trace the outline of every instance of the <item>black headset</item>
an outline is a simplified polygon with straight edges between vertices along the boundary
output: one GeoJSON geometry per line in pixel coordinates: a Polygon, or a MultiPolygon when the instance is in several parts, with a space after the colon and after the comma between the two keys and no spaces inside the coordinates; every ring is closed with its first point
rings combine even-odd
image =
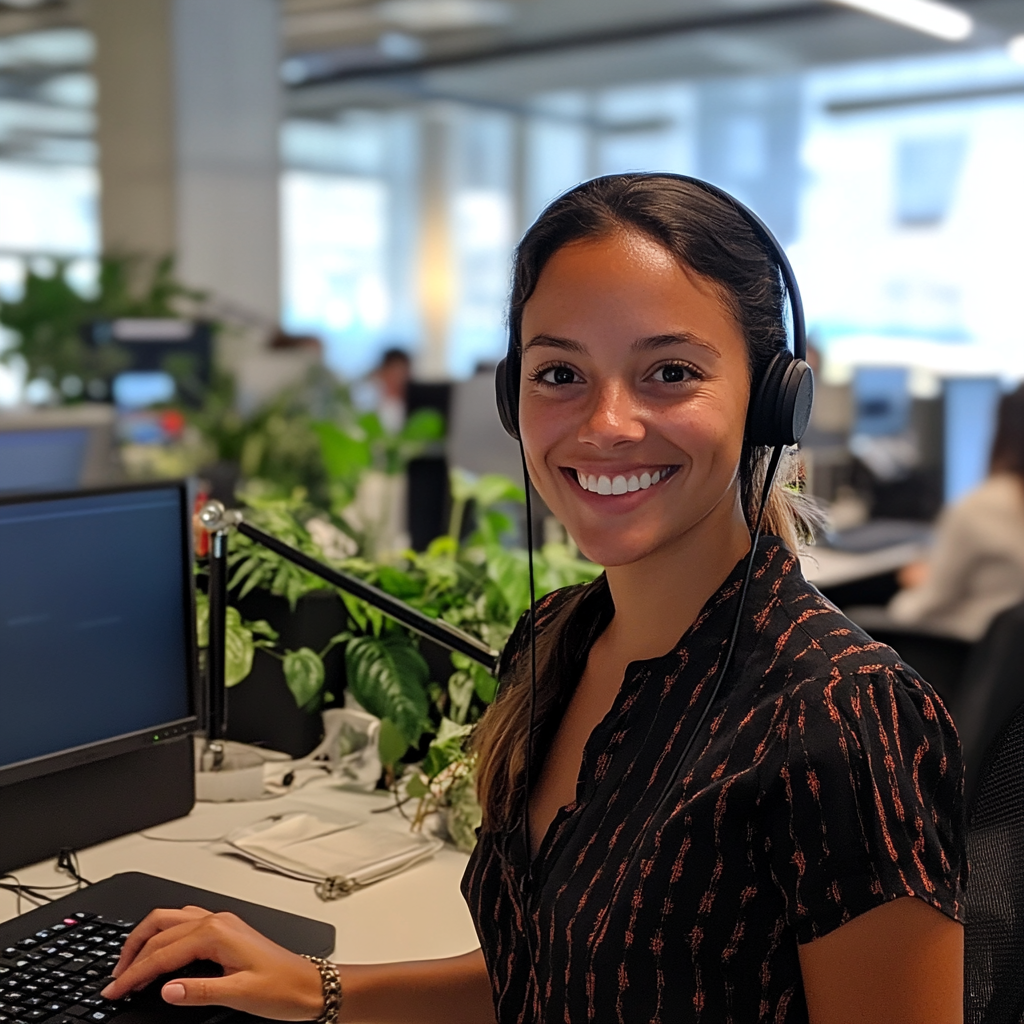
{"type": "MultiPolygon", "coordinates": [[[[779,270],[788,296],[792,319],[793,351],[782,349],[774,356],[751,397],[747,418],[746,437],[751,445],[775,448],[796,444],[802,437],[809,421],[813,397],[813,375],[806,361],[807,347],[804,313],[800,293],[792,267],[782,246],[759,216],[729,193],[705,181],[690,176],[661,172],[654,174],[625,175],[639,179],[673,179],[689,183],[730,205],[742,216],[769,250],[779,270]]],[[[519,440],[519,403],[521,356],[521,345],[510,329],[507,356],[498,363],[495,374],[496,401],[500,420],[505,430],[512,438],[519,440]]]]}

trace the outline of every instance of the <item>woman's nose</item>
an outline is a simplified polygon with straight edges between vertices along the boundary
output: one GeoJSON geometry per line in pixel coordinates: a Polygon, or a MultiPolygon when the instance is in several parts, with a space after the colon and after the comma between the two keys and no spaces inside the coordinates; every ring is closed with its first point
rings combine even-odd
{"type": "Polygon", "coordinates": [[[641,413],[641,408],[630,388],[622,381],[609,381],[597,389],[594,402],[580,432],[580,440],[603,448],[625,442],[636,442],[643,439],[646,432],[641,413]]]}

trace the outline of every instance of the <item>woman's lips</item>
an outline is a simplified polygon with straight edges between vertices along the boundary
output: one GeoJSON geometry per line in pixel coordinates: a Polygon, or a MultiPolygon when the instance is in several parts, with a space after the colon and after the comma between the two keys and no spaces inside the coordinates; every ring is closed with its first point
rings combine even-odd
{"type": "Polygon", "coordinates": [[[595,494],[613,496],[648,489],[669,478],[680,468],[676,465],[661,467],[657,469],[616,475],[590,474],[568,467],[567,474],[575,479],[581,488],[595,494]]]}

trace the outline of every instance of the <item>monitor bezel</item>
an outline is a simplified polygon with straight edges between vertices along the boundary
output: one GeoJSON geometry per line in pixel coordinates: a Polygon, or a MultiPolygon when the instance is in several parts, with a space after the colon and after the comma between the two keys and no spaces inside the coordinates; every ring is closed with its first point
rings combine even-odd
{"type": "Polygon", "coordinates": [[[186,739],[199,728],[198,650],[195,626],[196,616],[194,562],[191,515],[194,502],[192,481],[172,479],[118,484],[56,492],[0,494],[0,506],[50,502],[127,493],[141,493],[157,490],[176,490],[182,511],[180,535],[181,565],[184,576],[184,634],[186,657],[188,715],[176,720],[154,723],[146,728],[6,765],[0,765],[0,787],[117,756],[132,750],[150,747],[155,743],[175,742],[186,739]]]}

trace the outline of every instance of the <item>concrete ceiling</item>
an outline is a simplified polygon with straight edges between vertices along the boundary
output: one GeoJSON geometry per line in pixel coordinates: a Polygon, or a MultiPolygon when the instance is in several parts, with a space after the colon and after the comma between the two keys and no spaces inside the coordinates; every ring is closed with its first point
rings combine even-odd
{"type": "MultiPolygon", "coordinates": [[[[444,98],[524,110],[538,92],[657,80],[792,73],[811,67],[872,59],[956,52],[1001,46],[1012,35],[1024,32],[1024,0],[962,0],[961,6],[975,16],[978,28],[969,41],[954,46],[824,0],[281,0],[283,73],[288,86],[288,110],[299,117],[331,116],[341,108],[390,106],[421,99],[444,98]]],[[[87,29],[88,0],[0,0],[0,156],[77,161],[89,159],[94,128],[88,76],[93,43],[87,29]]]]}
{"type": "MultiPolygon", "coordinates": [[[[952,45],[824,0],[597,0],[514,0],[506,5],[515,14],[506,25],[459,32],[421,33],[418,54],[412,46],[405,58],[386,55],[363,34],[359,46],[304,51],[299,35],[288,38],[294,75],[290,98],[291,109],[305,113],[356,103],[381,103],[411,95],[446,95],[474,100],[518,103],[541,91],[563,88],[588,88],[648,80],[791,73],[814,67],[874,59],[945,53],[1002,46],[1010,36],[1024,32],[1023,0],[971,0],[960,5],[974,15],[978,27],[968,42],[952,45]],[[306,60],[307,79],[300,73],[306,60]]],[[[286,0],[286,10],[369,10],[374,6],[325,0],[286,0]]]]}

